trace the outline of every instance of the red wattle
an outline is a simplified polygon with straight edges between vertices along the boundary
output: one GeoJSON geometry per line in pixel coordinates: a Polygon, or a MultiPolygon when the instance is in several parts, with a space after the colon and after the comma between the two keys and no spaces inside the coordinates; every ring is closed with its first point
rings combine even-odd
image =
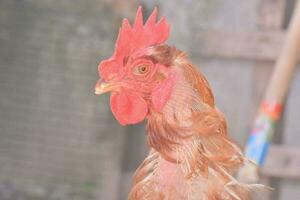
{"type": "Polygon", "coordinates": [[[113,114],[117,120],[121,125],[134,124],[138,123],[144,120],[148,112],[148,109],[147,104],[143,98],[136,94],[129,93],[125,91],[118,93],[112,93],[110,99],[110,104],[111,110],[113,114]]]}

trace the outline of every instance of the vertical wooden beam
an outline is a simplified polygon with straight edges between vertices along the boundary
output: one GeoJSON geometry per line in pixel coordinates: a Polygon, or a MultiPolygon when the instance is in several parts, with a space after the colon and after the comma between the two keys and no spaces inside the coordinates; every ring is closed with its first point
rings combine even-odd
{"type": "MultiPolygon", "coordinates": [[[[257,25],[257,29],[265,31],[278,30],[282,29],[285,9],[286,0],[261,0],[260,5],[258,10],[257,25]]],[[[256,112],[258,108],[264,92],[266,88],[268,82],[273,68],[274,62],[260,61],[255,63],[253,67],[253,85],[252,98],[253,102],[252,107],[253,115],[254,117],[256,112]]],[[[265,193],[262,199],[269,200],[267,199],[273,200],[277,199],[278,195],[278,189],[278,182],[275,180],[271,180],[266,178],[262,178],[262,183],[275,187],[275,191],[271,193],[265,193]]],[[[280,134],[275,134],[275,139],[279,144],[281,140],[280,134]]],[[[255,197],[252,199],[256,199],[255,197]]]]}

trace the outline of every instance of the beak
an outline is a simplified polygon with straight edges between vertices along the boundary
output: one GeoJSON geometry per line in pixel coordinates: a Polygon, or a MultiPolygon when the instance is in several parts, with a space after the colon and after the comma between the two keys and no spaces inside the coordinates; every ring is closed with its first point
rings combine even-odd
{"type": "Polygon", "coordinates": [[[95,94],[98,95],[113,91],[117,90],[120,87],[117,84],[113,83],[108,83],[100,79],[99,79],[97,83],[96,82],[95,90],[95,94]]]}

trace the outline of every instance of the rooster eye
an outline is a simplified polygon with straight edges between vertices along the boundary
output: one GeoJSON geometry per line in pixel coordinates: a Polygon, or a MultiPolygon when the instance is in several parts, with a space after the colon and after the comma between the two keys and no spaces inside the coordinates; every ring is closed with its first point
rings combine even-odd
{"type": "Polygon", "coordinates": [[[134,68],[133,73],[137,75],[141,75],[146,74],[149,70],[149,66],[145,64],[141,65],[140,65],[134,68]]]}
{"type": "Polygon", "coordinates": [[[148,70],[148,66],[146,65],[142,65],[138,67],[138,71],[142,74],[147,72],[148,70]]]}

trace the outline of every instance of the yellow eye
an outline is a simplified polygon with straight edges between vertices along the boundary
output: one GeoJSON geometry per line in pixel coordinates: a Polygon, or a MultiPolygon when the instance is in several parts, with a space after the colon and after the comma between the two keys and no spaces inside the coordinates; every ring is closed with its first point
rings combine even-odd
{"type": "Polygon", "coordinates": [[[139,74],[144,74],[148,72],[149,70],[149,66],[144,64],[145,65],[140,65],[136,67],[136,73],[139,74]]]}
{"type": "Polygon", "coordinates": [[[132,66],[131,70],[131,74],[136,78],[140,79],[144,79],[148,77],[148,75],[151,75],[153,70],[155,66],[152,62],[151,60],[143,59],[139,59],[135,61],[134,61],[131,66],[132,66]]]}
{"type": "Polygon", "coordinates": [[[138,67],[138,71],[142,74],[147,72],[148,70],[148,66],[146,65],[142,65],[138,67]]]}

